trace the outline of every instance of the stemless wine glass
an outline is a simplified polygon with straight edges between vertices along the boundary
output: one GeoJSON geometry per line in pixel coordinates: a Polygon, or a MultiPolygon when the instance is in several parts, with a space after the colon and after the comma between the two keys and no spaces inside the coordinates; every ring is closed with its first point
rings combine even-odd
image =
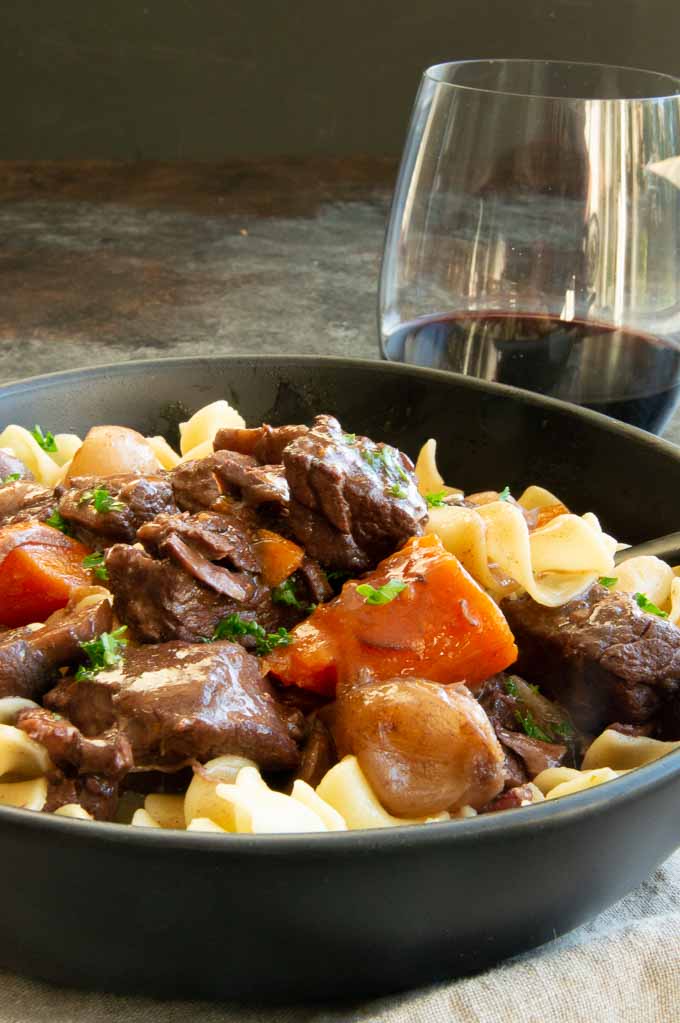
{"type": "Polygon", "coordinates": [[[475,60],[434,66],[425,72],[415,105],[392,206],[381,275],[380,294],[381,349],[386,358],[461,372],[524,387],[582,404],[658,432],[669,419],[680,393],[680,79],[648,71],[591,64],[521,60],[475,60]]]}

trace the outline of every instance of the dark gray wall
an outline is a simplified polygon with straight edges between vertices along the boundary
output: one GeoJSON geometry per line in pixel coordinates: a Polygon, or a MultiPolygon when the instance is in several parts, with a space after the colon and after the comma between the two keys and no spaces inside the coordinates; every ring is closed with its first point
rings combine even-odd
{"type": "Polygon", "coordinates": [[[103,0],[0,0],[0,158],[51,159],[81,158],[216,159],[224,156],[290,153],[345,154],[398,154],[421,69],[430,63],[470,56],[523,56],[599,60],[680,73],[680,0],[103,0]]]}

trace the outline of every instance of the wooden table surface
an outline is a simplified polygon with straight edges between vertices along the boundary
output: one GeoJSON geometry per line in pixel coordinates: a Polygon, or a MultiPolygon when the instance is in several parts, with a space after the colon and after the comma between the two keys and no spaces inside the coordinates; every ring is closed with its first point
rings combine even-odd
{"type": "MultiPolygon", "coordinates": [[[[139,358],[245,352],[292,352],[377,357],[377,285],[384,230],[398,163],[390,159],[291,158],[213,163],[50,163],[0,162],[0,382],[59,369],[139,358]]],[[[665,434],[680,443],[680,413],[665,434]]]]}

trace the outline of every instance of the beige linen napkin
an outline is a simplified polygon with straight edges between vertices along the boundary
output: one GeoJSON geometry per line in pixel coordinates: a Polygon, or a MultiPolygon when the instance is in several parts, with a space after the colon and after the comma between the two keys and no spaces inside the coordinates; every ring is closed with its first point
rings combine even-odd
{"type": "Polygon", "coordinates": [[[333,1008],[252,1009],[195,1002],[164,1002],[67,991],[0,974],[0,1023],[178,1023],[408,1023],[577,1023],[673,1023],[680,1020],[680,850],[637,890],[591,922],[567,936],[483,974],[399,996],[333,1008]]]}

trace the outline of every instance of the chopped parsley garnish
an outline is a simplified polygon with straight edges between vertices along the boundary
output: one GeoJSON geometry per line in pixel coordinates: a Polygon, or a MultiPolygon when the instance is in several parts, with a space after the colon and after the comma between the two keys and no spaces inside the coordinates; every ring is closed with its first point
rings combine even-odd
{"type": "Polygon", "coordinates": [[[407,498],[407,493],[399,483],[395,483],[389,488],[388,493],[392,496],[401,499],[407,498]]]}
{"type": "Polygon", "coordinates": [[[71,529],[70,525],[62,516],[56,508],[51,515],[46,519],[44,520],[45,524],[61,531],[64,535],[69,536],[71,535],[71,529]]]}
{"type": "Polygon", "coordinates": [[[95,577],[105,581],[108,580],[108,572],[105,565],[105,551],[95,551],[84,558],[82,563],[83,567],[91,571],[95,577]]]}
{"type": "Polygon", "coordinates": [[[668,612],[663,611],[648,598],[645,594],[636,591],[634,598],[640,608],[644,611],[659,617],[662,618],[669,618],[668,612]]]}
{"type": "Polygon", "coordinates": [[[373,449],[365,449],[361,451],[361,458],[376,472],[380,472],[383,468],[392,479],[396,476],[399,480],[408,483],[410,478],[398,461],[398,452],[387,444],[382,447],[373,449]]]}
{"type": "Polygon", "coordinates": [[[375,450],[365,449],[361,451],[361,457],[370,467],[376,471],[378,471],[385,466],[384,453],[382,450],[375,450]]]}
{"type": "Polygon", "coordinates": [[[98,514],[104,514],[113,511],[120,511],[125,509],[126,505],[112,496],[106,488],[100,487],[93,490],[87,490],[83,492],[79,500],[78,504],[91,503],[98,514]]]}
{"type": "Polygon", "coordinates": [[[375,605],[384,605],[389,603],[393,600],[407,587],[407,583],[401,580],[395,579],[391,579],[386,583],[376,589],[370,584],[361,584],[357,586],[356,591],[363,597],[366,604],[375,605]]]}
{"type": "Polygon", "coordinates": [[[233,613],[220,621],[213,632],[212,639],[214,640],[233,639],[243,635],[252,635],[265,634],[265,630],[256,623],[242,619],[238,614],[233,613]]]}
{"type": "Polygon", "coordinates": [[[289,645],[293,639],[286,629],[282,627],[273,633],[266,633],[265,629],[256,622],[245,619],[234,612],[219,622],[212,636],[212,640],[235,640],[242,636],[251,636],[255,641],[255,651],[259,656],[263,656],[271,652],[275,647],[289,645]]]}
{"type": "Polygon", "coordinates": [[[353,446],[356,442],[356,433],[344,433],[343,436],[343,441],[349,446],[353,446]]]}
{"type": "Polygon", "coordinates": [[[606,588],[611,589],[616,585],[618,581],[618,577],[611,577],[603,576],[598,578],[598,583],[606,588]]]}
{"type": "Polygon", "coordinates": [[[548,743],[552,742],[551,737],[542,730],[535,721],[532,714],[528,709],[523,713],[518,708],[515,712],[516,719],[523,729],[527,736],[548,743]]]}
{"type": "Polygon", "coordinates": [[[503,490],[499,494],[499,501],[507,501],[511,498],[510,490],[509,486],[506,485],[503,490]]]}
{"type": "MultiPolygon", "coordinates": [[[[574,735],[574,730],[569,721],[563,721],[556,724],[549,722],[546,726],[549,730],[550,734],[538,725],[529,709],[524,710],[517,708],[515,712],[515,719],[521,726],[527,736],[544,742],[553,743],[558,738],[565,740],[571,739],[574,735]]],[[[524,706],[524,702],[514,678],[510,677],[505,680],[504,687],[509,695],[519,700],[524,706]]],[[[526,683],[532,692],[540,695],[540,688],[536,685],[526,683]]]]}
{"type": "Polygon", "coordinates": [[[0,481],[0,485],[4,485],[20,480],[20,473],[16,472],[9,474],[0,481]]]}
{"type": "Polygon", "coordinates": [[[446,491],[443,490],[438,492],[432,492],[425,495],[425,499],[427,503],[428,507],[441,507],[445,505],[446,491]]]}
{"type": "Polygon", "coordinates": [[[75,675],[76,681],[91,679],[99,672],[107,668],[115,667],[122,660],[122,652],[128,641],[123,635],[127,630],[127,626],[122,626],[110,633],[105,632],[92,641],[81,643],[80,646],[88,658],[89,664],[79,667],[75,675]]]}
{"type": "Polygon", "coordinates": [[[313,612],[317,605],[314,603],[306,604],[299,600],[296,590],[296,583],[295,578],[291,577],[272,589],[271,593],[273,602],[293,607],[304,612],[309,613],[313,612]]]}
{"type": "Polygon", "coordinates": [[[295,581],[291,578],[289,578],[272,589],[271,593],[273,602],[301,609],[305,607],[297,597],[295,581]]]}
{"type": "Polygon", "coordinates": [[[54,453],[58,451],[58,448],[54,436],[50,431],[44,432],[43,431],[40,425],[36,424],[31,432],[32,436],[41,448],[45,451],[50,453],[54,453]]]}

